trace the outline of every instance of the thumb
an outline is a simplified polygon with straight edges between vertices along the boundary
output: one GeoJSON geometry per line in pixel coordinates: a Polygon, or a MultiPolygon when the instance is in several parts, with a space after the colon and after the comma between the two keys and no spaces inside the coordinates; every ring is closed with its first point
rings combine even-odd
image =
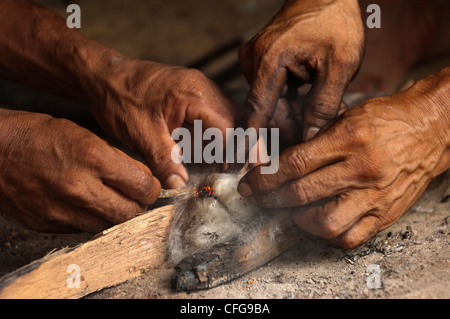
{"type": "Polygon", "coordinates": [[[179,148],[173,140],[172,141],[171,135],[165,123],[161,124],[153,123],[148,136],[154,137],[146,144],[148,147],[145,153],[145,158],[155,177],[157,177],[164,188],[180,188],[185,186],[189,179],[188,173],[185,167],[180,163],[173,160],[172,155],[174,153],[178,154],[179,148]],[[157,140],[153,138],[157,136],[157,140]]]}

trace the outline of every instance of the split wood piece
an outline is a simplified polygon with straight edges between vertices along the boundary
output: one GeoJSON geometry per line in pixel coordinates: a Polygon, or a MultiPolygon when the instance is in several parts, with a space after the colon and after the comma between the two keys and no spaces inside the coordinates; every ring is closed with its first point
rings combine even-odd
{"type": "Polygon", "coordinates": [[[0,279],[0,298],[79,298],[104,288],[113,286],[140,275],[143,271],[161,268],[166,265],[166,240],[173,215],[173,206],[169,205],[152,210],[129,221],[115,226],[99,234],[92,240],[72,248],[66,248],[50,254],[23,267],[7,275],[0,279]],[[79,288],[77,288],[77,279],[79,279],[79,288]]]}
{"type": "Polygon", "coordinates": [[[274,218],[269,222],[263,225],[251,242],[243,242],[238,239],[225,243],[218,244],[202,252],[198,252],[185,258],[175,267],[176,272],[172,279],[172,288],[178,291],[189,291],[216,287],[217,286],[237,278],[265,264],[299,242],[302,236],[296,225],[293,223],[291,215],[288,211],[274,213],[274,218]],[[273,227],[273,222],[279,223],[279,231],[277,231],[274,239],[270,228],[273,227]]]}

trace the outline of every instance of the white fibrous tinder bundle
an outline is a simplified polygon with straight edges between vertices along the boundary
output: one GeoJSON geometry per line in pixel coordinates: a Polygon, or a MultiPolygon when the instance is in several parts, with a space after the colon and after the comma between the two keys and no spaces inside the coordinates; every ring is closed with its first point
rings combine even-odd
{"type": "MultiPolygon", "coordinates": [[[[176,263],[195,252],[204,250],[216,244],[236,239],[247,241],[252,240],[252,235],[262,224],[268,221],[267,212],[240,195],[236,188],[242,175],[227,173],[216,173],[207,176],[197,185],[197,191],[180,195],[176,198],[174,206],[174,219],[171,226],[168,242],[168,252],[169,260],[176,263]]],[[[275,224],[272,230],[276,230],[275,224]]]]}

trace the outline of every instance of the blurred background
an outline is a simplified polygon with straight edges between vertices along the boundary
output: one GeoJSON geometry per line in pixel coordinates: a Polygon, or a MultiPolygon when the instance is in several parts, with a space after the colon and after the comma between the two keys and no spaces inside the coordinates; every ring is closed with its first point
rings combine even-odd
{"type": "Polygon", "coordinates": [[[81,33],[128,56],[155,61],[172,65],[179,65],[199,68],[211,78],[231,87],[243,85],[237,65],[237,53],[239,45],[256,34],[282,6],[285,1],[277,0],[228,0],[224,1],[206,0],[172,0],[168,1],[152,0],[136,0],[132,1],[114,0],[79,1],[67,0],[37,0],[40,4],[55,11],[65,18],[71,13],[66,13],[67,6],[71,3],[77,3],[81,9],[81,33]],[[226,83],[233,79],[235,83],[226,83]]]}

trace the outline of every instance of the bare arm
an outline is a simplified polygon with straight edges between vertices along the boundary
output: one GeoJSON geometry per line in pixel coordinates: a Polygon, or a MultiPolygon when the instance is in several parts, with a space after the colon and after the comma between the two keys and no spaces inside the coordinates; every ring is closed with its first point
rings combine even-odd
{"type": "Polygon", "coordinates": [[[216,85],[199,72],[195,70],[131,58],[123,55],[114,50],[85,37],[75,29],[69,29],[63,19],[56,14],[29,1],[23,0],[1,0],[0,11],[6,13],[0,22],[0,75],[79,100],[89,107],[96,120],[105,131],[128,147],[141,153],[146,160],[152,171],[165,187],[174,188],[183,186],[189,178],[185,168],[171,160],[171,151],[175,144],[171,137],[172,130],[185,124],[192,124],[195,119],[203,120],[203,128],[216,127],[222,130],[224,134],[227,127],[234,127],[235,105],[222,94],[216,85]]]}
{"type": "Polygon", "coordinates": [[[55,13],[27,0],[1,0],[0,5],[0,12],[5,13],[0,20],[0,68],[0,76],[24,83],[78,100],[87,100],[86,92],[94,88],[93,84],[97,72],[101,70],[116,57],[121,55],[112,49],[101,45],[85,37],[75,29],[69,29],[63,19],[55,13]]]}

